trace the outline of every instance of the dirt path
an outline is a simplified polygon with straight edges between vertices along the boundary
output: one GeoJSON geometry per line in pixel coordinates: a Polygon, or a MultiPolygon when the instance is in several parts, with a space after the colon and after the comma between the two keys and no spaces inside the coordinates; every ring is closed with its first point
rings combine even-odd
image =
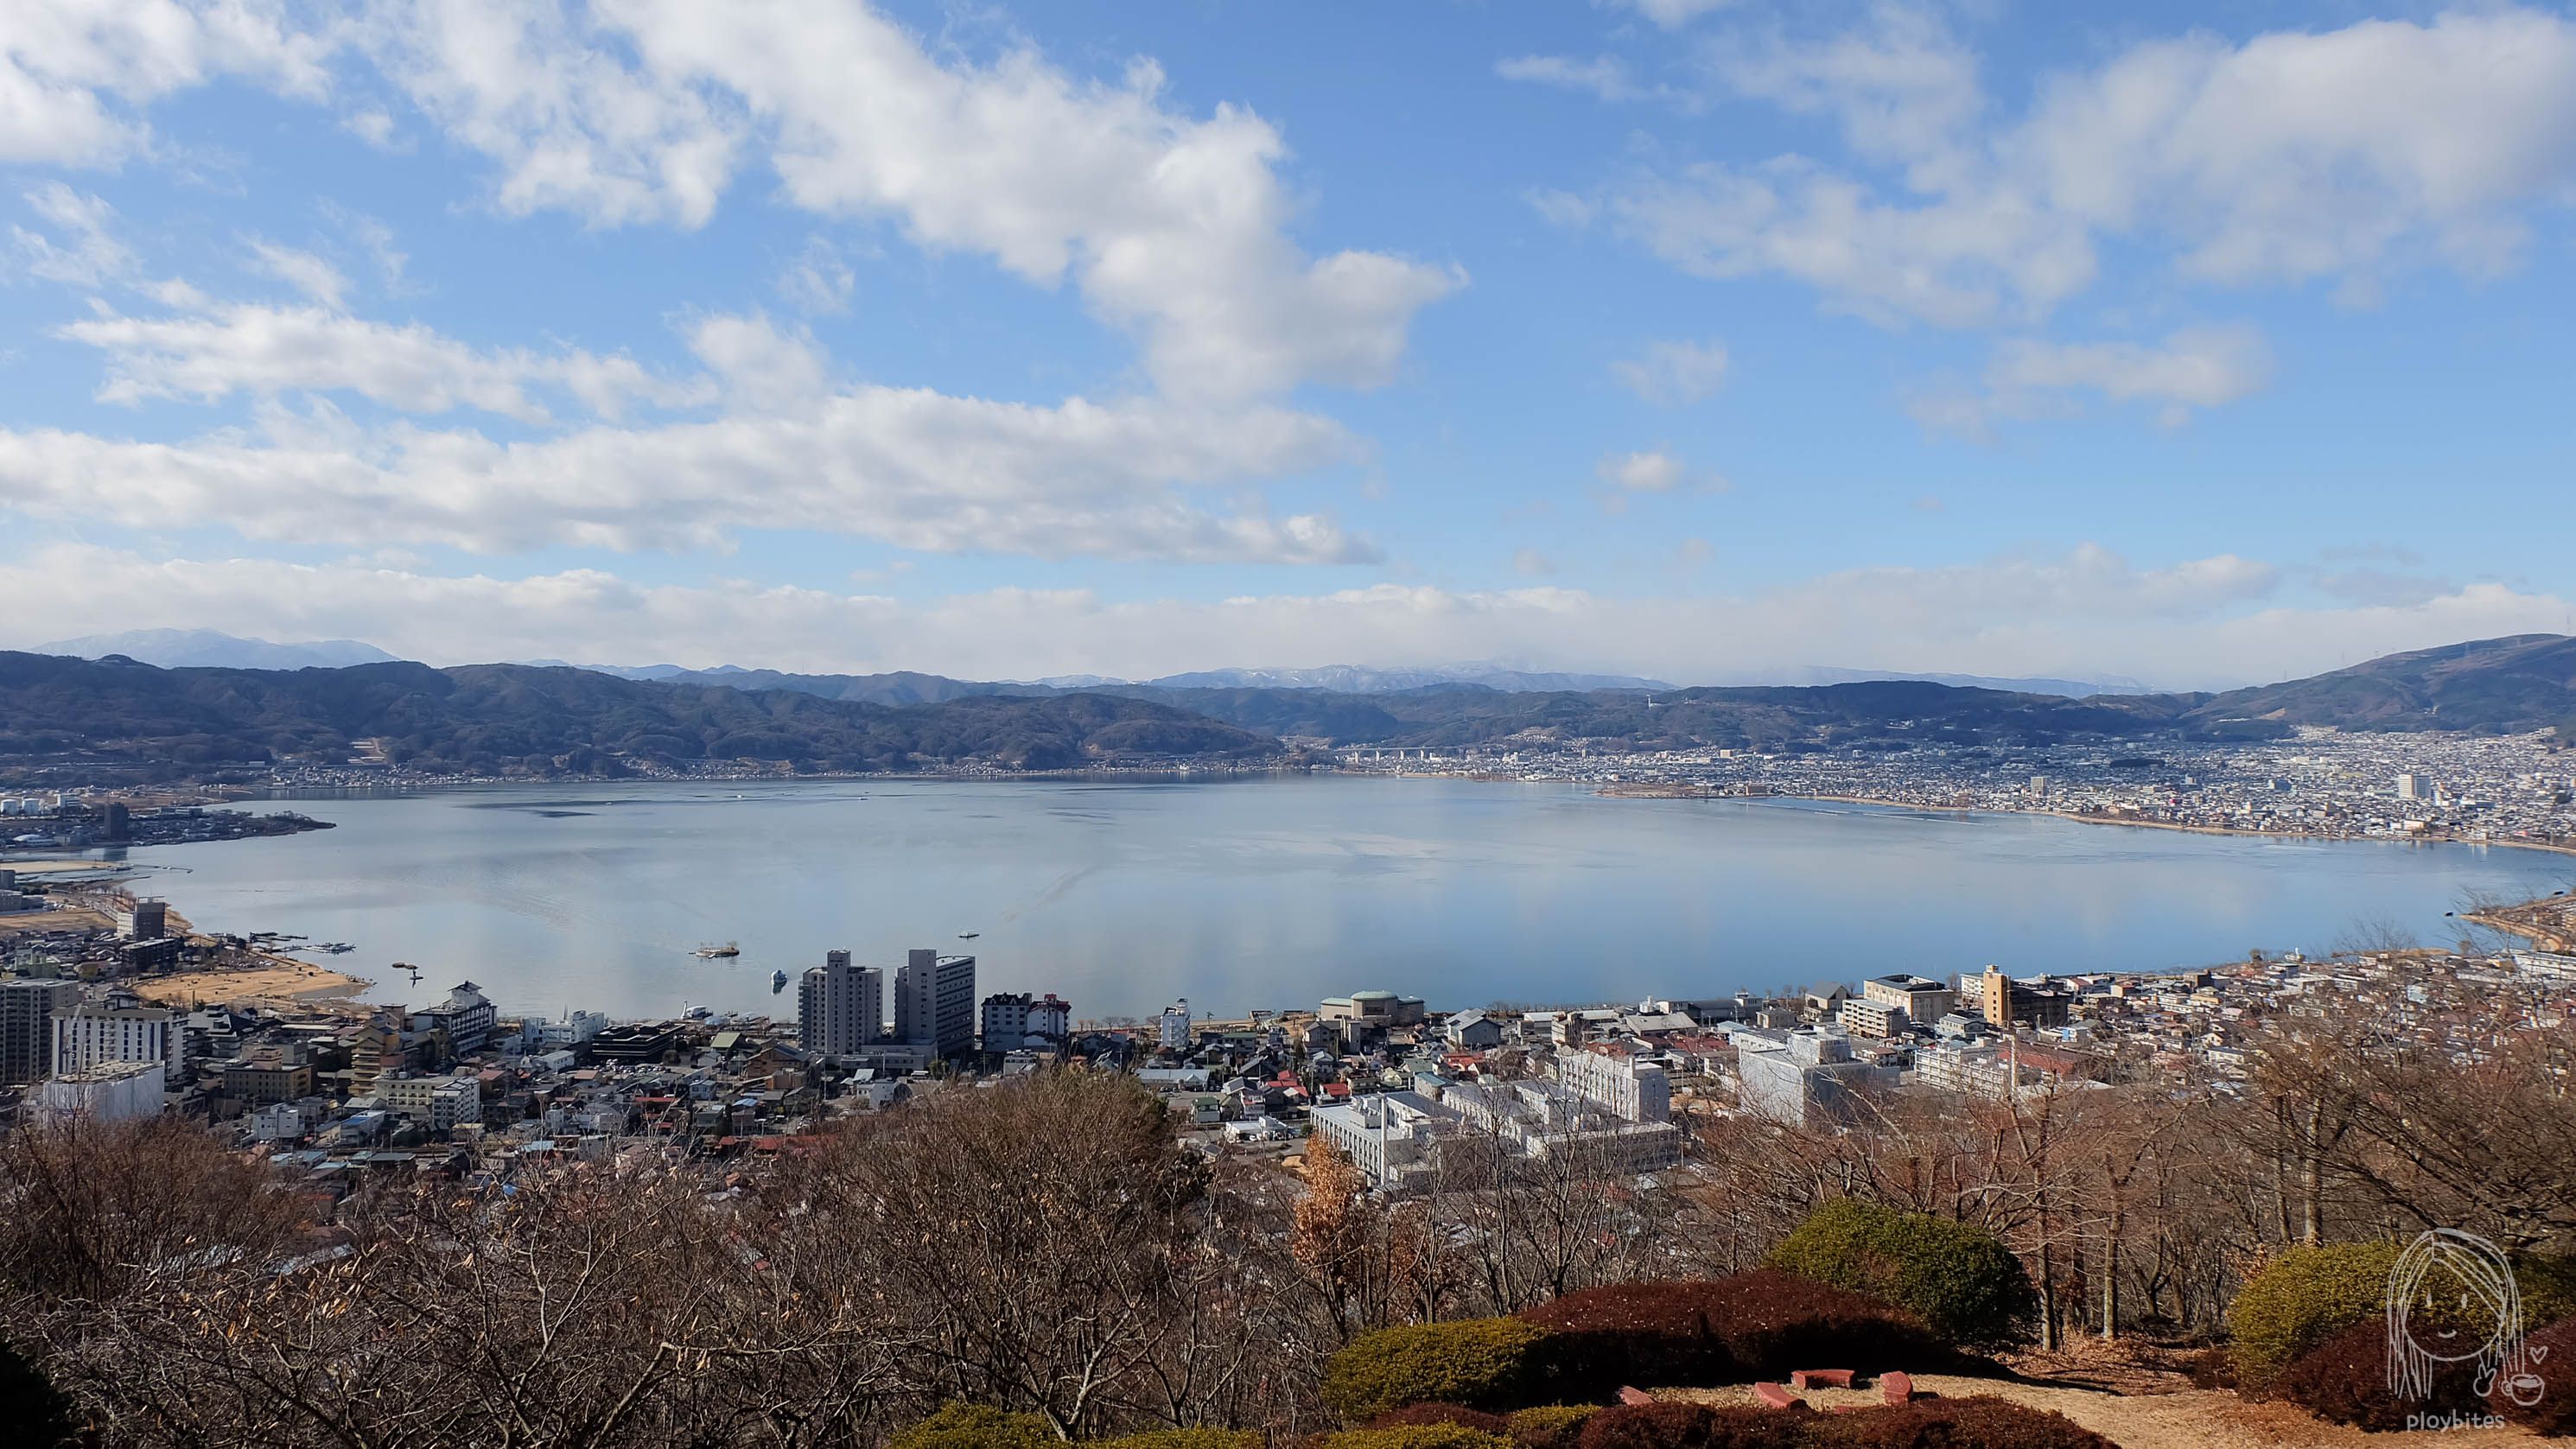
{"type": "MultiPolygon", "coordinates": [[[[2531,1449],[2550,1441],[2518,1428],[2463,1428],[2438,1432],[2364,1434],[2361,1430],[2327,1423],[2288,1403],[2248,1403],[2232,1391],[2183,1389],[2166,1393],[2122,1394],[2102,1389],[1937,1375],[1915,1376],[1917,1388],[1946,1397],[1986,1396],[2057,1413],[2127,1449],[2392,1449],[2410,1445],[2438,1446],[2442,1449],[2531,1449]]],[[[1755,1403],[1749,1385],[1716,1389],[1658,1391],[1661,1398],[1725,1405],[1755,1403]]],[[[1812,1390],[1803,1395],[1814,1408],[1825,1409],[1836,1403],[1878,1403],[1875,1391],[1812,1390]]]]}

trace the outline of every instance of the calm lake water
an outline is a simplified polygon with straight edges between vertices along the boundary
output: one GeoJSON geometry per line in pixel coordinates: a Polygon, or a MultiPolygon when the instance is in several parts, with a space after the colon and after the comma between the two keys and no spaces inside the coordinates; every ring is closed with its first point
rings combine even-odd
{"type": "Polygon", "coordinates": [[[1721,994],[1894,971],[2157,969],[2240,958],[2248,948],[2319,950],[2383,924],[2433,943],[2456,934],[2442,916],[2471,891],[2522,900],[2576,882],[2576,858],[2510,849],[2268,841],[2083,825],[2045,817],[1949,815],[1810,803],[1603,799],[1580,787],[1326,777],[1196,783],[887,781],[726,785],[572,785],[295,802],[340,828],[282,838],[137,850],[162,891],[202,930],[294,932],[358,948],[323,961],[379,980],[373,1000],[426,1000],[471,977],[508,1010],[670,1015],[688,1005],[793,1012],[793,994],[771,996],[771,970],[800,971],[837,946],[886,967],[915,945],[977,953],[980,990],[1055,990],[1082,1016],[1150,1014],[1178,996],[1227,1014],[1378,987],[1426,996],[1435,1008],[1721,994]],[[696,960],[694,946],[738,940],[734,961],[696,960]],[[384,969],[397,959],[425,967],[419,987],[384,969]]]}

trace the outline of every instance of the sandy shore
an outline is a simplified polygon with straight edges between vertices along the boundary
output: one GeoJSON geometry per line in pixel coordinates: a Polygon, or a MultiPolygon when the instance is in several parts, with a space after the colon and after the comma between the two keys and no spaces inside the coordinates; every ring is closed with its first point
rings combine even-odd
{"type": "Polygon", "coordinates": [[[355,996],[373,983],[355,976],[287,958],[267,956],[257,966],[184,972],[162,977],[138,978],[131,982],[137,994],[150,1001],[178,1005],[256,1001],[291,1003],[355,996]]]}

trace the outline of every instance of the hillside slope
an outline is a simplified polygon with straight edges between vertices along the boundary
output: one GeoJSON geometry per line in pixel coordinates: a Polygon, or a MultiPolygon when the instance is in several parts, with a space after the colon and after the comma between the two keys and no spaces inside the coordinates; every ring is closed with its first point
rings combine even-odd
{"type": "Polygon", "coordinates": [[[190,769],[293,762],[338,764],[371,739],[392,762],[439,773],[616,774],[644,764],[677,766],[739,760],[810,770],[891,772],[972,763],[1010,769],[1053,769],[1164,758],[1259,760],[1279,752],[1270,738],[1153,702],[1086,694],[1031,698],[982,697],[903,707],[831,700],[787,690],[761,692],[628,681],[577,669],[483,664],[442,670],[407,662],[299,672],[160,668],[125,660],[94,661],[0,651],[0,764],[78,759],[190,769]]]}
{"type": "Polygon", "coordinates": [[[2188,717],[2198,721],[2262,720],[2370,731],[2456,730],[2486,733],[2522,733],[2557,726],[2562,739],[2576,739],[2576,636],[2519,635],[2386,656],[2319,676],[2226,693],[2193,708],[2188,717]]]}

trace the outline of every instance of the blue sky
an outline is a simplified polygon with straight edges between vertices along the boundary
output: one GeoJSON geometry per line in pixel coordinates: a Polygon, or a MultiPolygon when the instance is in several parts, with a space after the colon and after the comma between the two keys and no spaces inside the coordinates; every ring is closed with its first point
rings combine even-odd
{"type": "Polygon", "coordinates": [[[590,5],[21,0],[0,44],[0,646],[134,627],[203,626],[280,638],[351,636],[433,661],[545,657],[1003,676],[1482,659],[1720,683],[1817,665],[2227,684],[2329,668],[2379,651],[2568,625],[2570,211],[2576,192],[2576,23],[2561,9],[1708,3],[1298,5],[1188,0],[1013,7],[601,0],[590,5]]]}

